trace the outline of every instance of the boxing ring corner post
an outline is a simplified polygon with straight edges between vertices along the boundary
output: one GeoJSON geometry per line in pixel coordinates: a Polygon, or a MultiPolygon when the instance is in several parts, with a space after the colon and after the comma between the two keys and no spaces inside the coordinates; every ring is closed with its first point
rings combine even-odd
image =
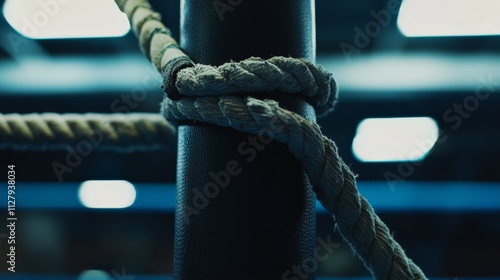
{"type": "MultiPolygon", "coordinates": [[[[293,272],[292,268],[314,254],[316,231],[315,196],[299,163],[284,145],[272,141],[272,133],[249,135],[235,130],[202,123],[182,123],[178,129],[177,196],[174,257],[174,278],[178,280],[185,279],[284,279],[293,272]]],[[[229,61],[239,61],[249,57],[256,56],[266,59],[274,56],[299,57],[315,60],[315,43],[314,0],[181,0],[181,47],[197,63],[220,65],[229,61]]],[[[314,109],[298,95],[286,96],[279,93],[254,93],[254,97],[276,99],[284,107],[312,120],[316,117],[314,109]]],[[[310,272],[307,279],[315,279],[314,272],[310,272]]]]}

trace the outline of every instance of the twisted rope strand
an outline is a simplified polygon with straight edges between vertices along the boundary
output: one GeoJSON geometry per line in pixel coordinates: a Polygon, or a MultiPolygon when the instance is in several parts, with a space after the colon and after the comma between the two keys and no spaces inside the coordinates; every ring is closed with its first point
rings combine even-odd
{"type": "Polygon", "coordinates": [[[309,98],[310,102],[316,107],[317,115],[322,116],[331,111],[335,102],[337,90],[333,76],[322,67],[316,65],[305,59],[301,59],[282,57],[274,57],[267,60],[256,57],[252,57],[240,62],[230,62],[217,67],[197,64],[193,67],[183,69],[179,71],[176,77],[176,87],[179,93],[184,96],[213,96],[228,95],[238,93],[271,92],[276,91],[291,93],[300,93],[309,98]]]}
{"type": "Polygon", "coordinates": [[[239,93],[253,93],[279,91],[294,94],[301,94],[307,97],[309,102],[316,107],[316,115],[323,116],[332,111],[337,97],[337,86],[332,74],[327,71],[321,66],[300,58],[274,57],[266,60],[256,57],[252,57],[239,62],[229,62],[217,67],[193,63],[189,57],[182,51],[176,41],[171,37],[169,29],[162,24],[160,15],[153,10],[147,0],[115,0],[119,8],[126,13],[137,36],[142,50],[146,56],[155,66],[158,71],[163,74],[165,80],[163,86],[170,97],[176,99],[185,96],[229,95],[239,93]]]}
{"type": "Polygon", "coordinates": [[[373,208],[358,191],[356,185],[356,176],[343,161],[338,154],[337,148],[334,142],[322,135],[318,125],[309,121],[297,114],[281,108],[275,100],[259,100],[251,97],[243,98],[232,96],[222,97],[209,97],[187,98],[177,101],[165,99],[162,108],[163,112],[168,119],[183,120],[194,120],[232,128],[248,133],[257,134],[264,130],[270,131],[276,141],[286,144],[294,156],[300,160],[311,182],[319,201],[334,217],[340,233],[358,255],[376,279],[427,279],[421,270],[408,258],[398,243],[394,240],[387,227],[374,212],[373,208]],[[282,130],[271,129],[274,127],[282,127],[282,130]]]}
{"type": "Polygon", "coordinates": [[[97,150],[131,151],[136,150],[144,151],[149,150],[167,149],[174,150],[176,146],[175,140],[176,136],[174,127],[169,124],[164,118],[157,114],[136,113],[132,114],[64,114],[44,113],[23,115],[15,114],[0,114],[0,149],[31,150],[62,150],[68,145],[75,146],[84,141],[91,141],[97,150]]]}
{"type": "MultiPolygon", "coordinates": [[[[331,75],[322,68],[302,59],[277,57],[266,60],[251,58],[238,63],[230,62],[216,68],[200,64],[194,65],[180,49],[168,30],[160,21],[160,15],[152,11],[147,0],[116,0],[120,7],[129,17],[140,40],[142,49],[158,70],[164,73],[167,85],[173,81],[179,94],[187,96],[177,101],[166,98],[162,106],[164,115],[171,120],[197,120],[256,134],[265,129],[271,130],[274,139],[287,145],[293,155],[300,160],[322,205],[333,215],[340,233],[358,255],[376,279],[426,279],[420,268],[407,258],[401,246],[394,240],[387,227],[374,212],[373,208],[357,190],[355,175],[339,156],[335,143],[321,134],[319,126],[292,112],[282,109],[276,101],[232,96],[214,97],[199,97],[205,95],[219,95],[239,92],[270,91],[277,90],[292,93],[301,93],[313,99],[318,111],[324,113],[330,110],[336,97],[336,85],[331,75]],[[283,129],[272,130],[277,125],[283,129]]],[[[24,115],[14,114],[0,115],[0,149],[42,150],[63,148],[67,145],[77,145],[83,141],[94,140],[97,149],[129,150],[134,149],[148,150],[175,146],[175,129],[157,114],[113,114],[109,115],[95,114],[78,115],[74,114],[62,115],[46,113],[24,115]]]]}
{"type": "Polygon", "coordinates": [[[308,121],[302,117],[279,107],[277,102],[270,100],[263,101],[249,97],[243,98],[230,95],[241,92],[270,92],[276,90],[289,93],[300,93],[311,98],[319,116],[324,115],[332,109],[337,93],[337,88],[332,75],[319,66],[302,59],[275,57],[268,60],[253,57],[240,62],[230,62],[218,67],[195,64],[180,50],[177,44],[166,45],[167,51],[161,53],[162,57],[155,60],[155,53],[166,48],[160,40],[155,40],[155,36],[169,36],[161,33],[156,34],[146,28],[148,21],[154,22],[157,29],[166,30],[152,10],[147,0],[116,0],[120,8],[127,13],[140,39],[140,43],[146,55],[164,75],[164,86],[168,94],[162,105],[162,110],[167,119],[174,121],[185,120],[196,120],[255,134],[259,133],[262,129],[270,129],[272,123],[280,123],[283,129],[273,132],[274,139],[287,145],[290,150],[301,162],[312,183],[313,188],[322,204],[335,218],[336,226],[376,279],[427,279],[421,270],[408,258],[369,204],[358,191],[356,185],[356,177],[339,156],[336,145],[322,134],[317,124],[308,121]],[[167,52],[171,47],[184,56],[172,56],[167,52]],[[136,12],[143,8],[141,19],[135,22],[136,12]]]}
{"type": "MultiPolygon", "coordinates": [[[[218,67],[194,64],[170,35],[170,31],[160,22],[160,14],[153,12],[147,0],[116,0],[119,7],[128,15],[145,54],[165,77],[164,85],[170,95],[178,100],[165,99],[162,105],[163,114],[170,120],[194,120],[232,128],[249,133],[257,134],[264,129],[268,130],[276,141],[286,144],[291,152],[302,164],[321,203],[333,216],[339,231],[376,279],[427,279],[421,270],[409,259],[370,205],[358,191],[356,185],[356,176],[339,156],[335,143],[321,134],[319,126],[292,112],[280,108],[277,102],[270,100],[260,100],[249,97],[243,98],[229,95],[240,92],[277,90],[290,93],[300,93],[310,97],[319,114],[324,114],[332,108],[336,97],[336,85],[330,73],[306,60],[278,57],[267,60],[252,58],[239,62],[230,62],[218,67]],[[224,95],[217,97],[203,95],[224,95]]],[[[129,148],[136,146],[147,148],[155,147],[155,143],[167,143],[174,137],[174,129],[158,115],[138,114],[122,115],[118,114],[108,115],[91,114],[81,115],[32,114],[23,116],[17,114],[0,115],[0,148],[29,149],[34,147],[59,148],[64,144],[78,145],[82,140],[99,139],[97,147],[129,148]]]]}

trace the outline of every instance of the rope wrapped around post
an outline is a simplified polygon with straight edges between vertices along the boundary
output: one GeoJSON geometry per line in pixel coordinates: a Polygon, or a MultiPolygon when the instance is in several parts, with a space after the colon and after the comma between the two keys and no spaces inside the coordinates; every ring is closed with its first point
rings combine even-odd
{"type": "MultiPolygon", "coordinates": [[[[272,130],[274,140],[286,144],[293,155],[299,159],[307,173],[313,188],[323,206],[333,215],[339,232],[357,254],[376,279],[427,279],[418,266],[409,259],[370,205],[357,189],[355,175],[339,156],[335,143],[321,134],[319,126],[294,113],[281,108],[275,101],[230,95],[239,92],[270,92],[276,90],[292,94],[303,94],[310,103],[315,105],[318,115],[324,115],[332,110],[337,94],[337,89],[333,76],[321,67],[303,59],[276,57],[270,59],[250,58],[240,62],[229,62],[218,67],[196,64],[181,50],[167,28],[161,23],[159,14],[153,11],[147,0],[116,0],[118,5],[127,15],[147,57],[164,76],[164,87],[168,95],[162,104],[162,112],[167,119],[176,122],[186,120],[205,122],[256,134],[262,130],[279,127],[272,130]]],[[[175,130],[160,115],[152,114],[105,115],[99,114],[76,115],[38,114],[24,115],[0,115],[0,148],[36,150],[57,149],[69,144],[74,145],[86,137],[96,137],[96,133],[101,133],[102,143],[97,149],[114,149],[119,150],[168,148],[175,136],[175,130]]]]}
{"type": "Polygon", "coordinates": [[[250,58],[240,62],[230,62],[218,67],[194,64],[170,35],[169,30],[161,23],[159,14],[153,11],[147,0],[115,0],[121,10],[126,13],[139,40],[142,50],[164,77],[164,86],[167,96],[162,104],[162,111],[166,118],[173,121],[191,120],[205,122],[255,134],[264,129],[277,126],[283,129],[273,131],[273,139],[287,145],[290,150],[301,162],[321,203],[334,217],[336,225],[344,239],[348,242],[376,279],[427,279],[418,266],[406,256],[400,245],[394,240],[387,227],[374,212],[370,205],[358,191],[356,185],[356,176],[342,160],[338,154],[336,145],[329,139],[322,135],[319,126],[294,113],[281,108],[275,101],[246,97],[230,96],[237,92],[268,92],[278,89],[283,92],[302,94],[316,107],[318,116],[324,115],[332,109],[337,95],[337,89],[333,76],[321,67],[302,59],[275,57],[268,60],[257,58],[250,58]]]}

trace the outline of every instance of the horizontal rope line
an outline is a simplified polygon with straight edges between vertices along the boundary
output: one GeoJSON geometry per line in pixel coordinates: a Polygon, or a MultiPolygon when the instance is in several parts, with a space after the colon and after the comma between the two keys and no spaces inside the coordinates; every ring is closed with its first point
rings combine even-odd
{"type": "Polygon", "coordinates": [[[39,151],[50,150],[63,150],[69,146],[78,147],[78,145],[91,145],[92,149],[125,152],[138,150],[145,151],[162,149],[171,150],[176,150],[176,135],[175,128],[159,114],[136,113],[130,114],[97,114],[93,113],[83,114],[65,114],[43,113],[41,114],[0,114],[0,149],[27,150],[39,151]]]}
{"type": "MultiPolygon", "coordinates": [[[[405,254],[402,248],[393,238],[387,227],[374,212],[372,208],[358,191],[356,185],[356,177],[339,156],[334,142],[323,136],[317,124],[313,123],[294,113],[280,108],[277,102],[270,100],[260,100],[249,97],[243,98],[231,95],[242,92],[263,92],[281,91],[287,93],[299,93],[313,99],[317,115],[322,116],[332,110],[337,94],[337,87],[332,75],[319,66],[303,59],[276,57],[266,60],[258,58],[251,58],[238,62],[230,62],[217,67],[195,64],[179,49],[167,49],[159,59],[150,53],[163,49],[166,44],[172,44],[170,38],[163,40],[155,40],[155,34],[149,36],[151,29],[147,29],[148,20],[138,20],[143,26],[136,26],[133,30],[139,30],[140,45],[150,47],[145,52],[165,78],[164,85],[167,95],[162,105],[162,110],[167,119],[174,121],[189,120],[200,121],[255,134],[272,127],[280,126],[281,130],[274,130],[272,138],[287,145],[290,151],[302,164],[321,203],[334,216],[337,228],[376,279],[426,279],[425,275],[405,254]]],[[[154,17],[147,0],[116,0],[122,10],[126,12],[133,25],[134,11],[141,9],[147,11],[140,16],[155,22],[156,28],[163,28],[154,17]]]]}

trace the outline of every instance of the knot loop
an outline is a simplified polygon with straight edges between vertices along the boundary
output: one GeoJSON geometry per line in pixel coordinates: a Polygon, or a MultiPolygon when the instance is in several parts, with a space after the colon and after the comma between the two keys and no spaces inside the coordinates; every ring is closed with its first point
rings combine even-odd
{"type": "Polygon", "coordinates": [[[191,60],[181,49],[171,34],[169,29],[162,24],[160,15],[152,10],[151,6],[147,0],[116,0],[118,5],[129,17],[133,30],[139,38],[141,49],[145,55],[155,66],[158,71],[163,74],[164,80],[163,87],[169,99],[178,100],[183,97],[231,95],[241,93],[267,93],[276,91],[293,94],[301,94],[315,107],[317,116],[324,116],[333,110],[334,104],[337,98],[337,86],[332,74],[327,71],[321,66],[302,58],[274,57],[266,60],[256,57],[252,57],[239,62],[229,62],[217,67],[200,64],[194,64],[191,60]]]}
{"type": "Polygon", "coordinates": [[[320,66],[314,64],[306,59],[282,57],[278,56],[266,60],[256,57],[252,57],[239,62],[229,62],[217,67],[199,64],[193,66],[179,65],[184,68],[176,71],[169,70],[169,76],[165,76],[165,87],[169,98],[179,99],[179,96],[171,96],[170,93],[177,93],[183,96],[190,97],[230,95],[239,93],[280,92],[296,94],[303,94],[306,98],[315,108],[318,116],[324,116],[332,110],[337,97],[337,87],[333,75],[320,66]]]}
{"type": "Polygon", "coordinates": [[[300,93],[306,96],[315,107],[320,117],[332,110],[337,94],[337,86],[332,75],[320,66],[304,59],[297,58],[275,57],[266,60],[254,57],[238,62],[229,62],[217,67],[193,63],[170,36],[155,14],[151,9],[147,0],[116,0],[122,10],[126,12],[134,25],[134,30],[139,30],[140,43],[146,55],[164,76],[164,85],[167,95],[162,104],[162,111],[166,118],[174,121],[191,120],[204,122],[224,127],[230,127],[246,133],[259,134],[263,129],[272,131],[273,139],[286,145],[290,151],[301,163],[320,202],[334,216],[336,225],[344,239],[358,255],[375,279],[427,279],[420,269],[409,259],[370,205],[358,191],[356,185],[356,176],[339,156],[335,143],[322,134],[318,125],[293,112],[282,109],[276,101],[236,96],[232,94],[279,91],[289,93],[300,93]],[[133,20],[140,9],[141,13],[138,20],[133,20]],[[155,23],[148,25],[148,20],[155,23]]]}

